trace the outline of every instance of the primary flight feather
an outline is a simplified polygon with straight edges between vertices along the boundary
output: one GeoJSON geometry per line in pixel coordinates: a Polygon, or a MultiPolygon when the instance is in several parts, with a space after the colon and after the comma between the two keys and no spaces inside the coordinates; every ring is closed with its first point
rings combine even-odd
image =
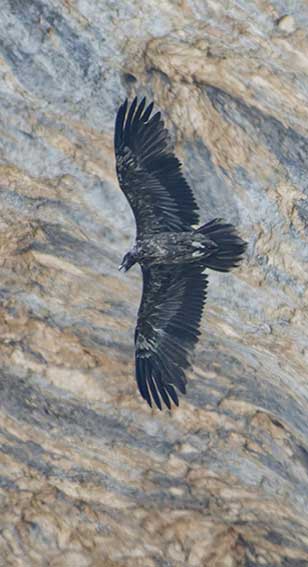
{"type": "Polygon", "coordinates": [[[137,96],[129,107],[127,99],[119,108],[116,119],[114,140],[117,174],[120,186],[126,196],[135,216],[137,230],[135,245],[124,257],[120,268],[126,271],[138,261],[143,275],[143,290],[135,334],[135,355],[136,379],[140,393],[151,407],[154,402],[160,410],[163,402],[170,410],[172,401],[178,406],[178,392],[185,394],[186,390],[185,370],[189,367],[191,354],[200,334],[199,327],[206,298],[207,276],[204,272],[207,267],[225,273],[240,263],[246,244],[239,236],[233,226],[219,219],[215,219],[197,229],[192,228],[199,222],[198,207],[191,190],[181,171],[181,164],[170,149],[169,137],[160,113],[152,114],[153,102],[147,106],[145,97],[138,103],[137,96]]]}

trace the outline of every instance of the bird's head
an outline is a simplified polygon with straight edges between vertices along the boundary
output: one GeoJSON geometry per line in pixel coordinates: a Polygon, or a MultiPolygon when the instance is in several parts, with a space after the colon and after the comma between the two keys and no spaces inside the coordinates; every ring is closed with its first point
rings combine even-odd
{"type": "Polygon", "coordinates": [[[134,254],[130,251],[125,254],[121,263],[119,267],[119,270],[122,271],[122,269],[125,273],[127,271],[136,263],[136,259],[134,254]]]}

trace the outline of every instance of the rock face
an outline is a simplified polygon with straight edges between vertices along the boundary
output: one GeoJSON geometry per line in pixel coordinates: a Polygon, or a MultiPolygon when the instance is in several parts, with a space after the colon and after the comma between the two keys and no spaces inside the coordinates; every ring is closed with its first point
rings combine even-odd
{"type": "Polygon", "coordinates": [[[0,566],[5,566],[275,567],[303,567],[308,565],[308,371],[307,305],[308,159],[308,12],[305,0],[183,1],[39,0],[2,0],[0,24],[0,180],[1,202],[0,229],[1,362],[0,373],[0,566]],[[201,209],[203,223],[218,215],[235,223],[250,246],[243,266],[230,275],[212,273],[202,333],[186,396],[173,412],[150,410],[137,393],[133,365],[133,334],[142,281],[137,267],[125,276],[116,269],[135,232],[132,214],[116,183],[113,152],[113,125],[116,109],[125,97],[136,94],[153,98],[165,117],[201,209]]]}

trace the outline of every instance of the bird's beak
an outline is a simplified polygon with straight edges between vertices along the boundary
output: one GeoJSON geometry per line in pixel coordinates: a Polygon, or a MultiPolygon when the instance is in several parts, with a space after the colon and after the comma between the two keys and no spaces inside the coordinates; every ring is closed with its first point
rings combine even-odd
{"type": "Polygon", "coordinates": [[[125,271],[125,266],[122,264],[120,264],[118,268],[119,271],[124,271],[125,273],[126,269],[125,271]]]}

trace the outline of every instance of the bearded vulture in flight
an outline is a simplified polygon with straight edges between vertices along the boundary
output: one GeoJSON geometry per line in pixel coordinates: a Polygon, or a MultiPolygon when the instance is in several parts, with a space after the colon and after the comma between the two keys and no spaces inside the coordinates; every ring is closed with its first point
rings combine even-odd
{"type": "Polygon", "coordinates": [[[127,99],[120,107],[116,117],[114,141],[118,181],[134,213],[137,231],[135,244],[125,255],[119,269],[126,271],[136,263],[140,264],[143,276],[143,290],[135,333],[135,359],[137,384],[141,395],[152,408],[153,402],[162,410],[162,401],[170,410],[172,401],[178,406],[178,391],[185,395],[186,389],[185,371],[190,366],[190,357],[200,334],[199,328],[208,284],[207,268],[226,273],[240,263],[246,244],[238,235],[233,225],[217,218],[198,228],[193,227],[199,222],[198,207],[192,192],[181,171],[181,164],[170,148],[169,136],[159,112],[152,114],[153,101],[147,107],[145,97],[138,103],[137,96],[129,107],[127,99]]]}

